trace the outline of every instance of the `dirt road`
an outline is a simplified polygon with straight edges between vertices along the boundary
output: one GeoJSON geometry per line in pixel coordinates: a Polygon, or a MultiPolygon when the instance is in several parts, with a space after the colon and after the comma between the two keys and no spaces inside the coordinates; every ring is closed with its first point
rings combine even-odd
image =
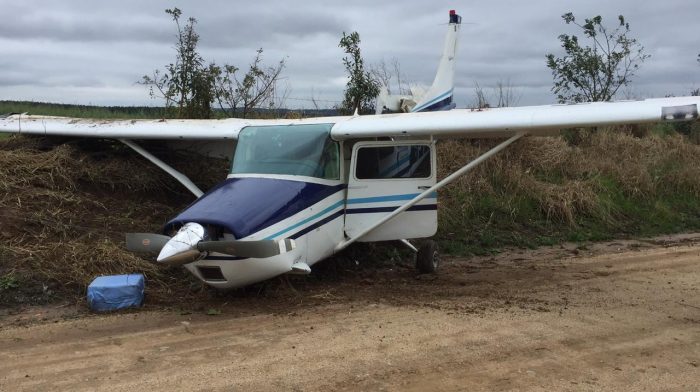
{"type": "Polygon", "coordinates": [[[31,390],[319,390],[633,390],[699,390],[700,384],[700,235],[693,235],[648,241],[623,241],[584,247],[571,246],[508,252],[492,257],[445,260],[439,275],[418,277],[408,268],[381,269],[332,282],[291,282],[295,286],[269,296],[244,295],[224,297],[195,312],[147,310],[126,314],[26,322],[38,309],[7,317],[0,324],[0,391],[31,390]],[[222,314],[207,317],[206,310],[213,306],[222,314]]]}

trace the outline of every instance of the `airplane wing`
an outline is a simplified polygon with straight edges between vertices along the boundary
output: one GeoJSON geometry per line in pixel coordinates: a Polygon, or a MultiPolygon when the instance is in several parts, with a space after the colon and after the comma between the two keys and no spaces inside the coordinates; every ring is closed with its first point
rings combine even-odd
{"type": "Polygon", "coordinates": [[[454,109],[450,111],[419,113],[390,114],[370,116],[356,116],[336,123],[331,130],[331,136],[337,140],[373,137],[446,137],[469,138],[509,137],[518,132],[525,132],[530,135],[550,135],[564,128],[586,127],[625,124],[651,123],[665,121],[680,121],[697,120],[700,97],[678,97],[674,98],[649,99],[641,101],[604,102],[573,104],[484,109],[454,109]]]}
{"type": "Polygon", "coordinates": [[[0,132],[47,136],[87,137],[119,139],[173,139],[180,140],[185,139],[196,140],[236,139],[240,129],[247,125],[247,121],[238,119],[212,120],[109,120],[87,119],[19,114],[13,114],[0,119],[0,132]]]}
{"type": "Polygon", "coordinates": [[[14,115],[0,119],[0,132],[52,136],[87,137],[122,139],[144,139],[209,141],[236,139],[240,130],[247,126],[316,124],[321,123],[332,123],[331,136],[337,140],[376,137],[447,137],[464,138],[509,137],[518,132],[525,132],[530,135],[548,135],[565,128],[677,121],[697,120],[700,97],[676,97],[634,101],[609,102],[484,109],[456,109],[449,111],[341,117],[311,118],[299,120],[284,119],[280,120],[229,119],[215,120],[96,120],[59,117],[14,115]]]}
{"type": "Polygon", "coordinates": [[[328,123],[333,123],[337,121],[338,117],[295,120],[290,119],[268,120],[252,120],[232,118],[215,120],[144,119],[134,120],[113,120],[93,119],[17,114],[0,117],[0,133],[11,133],[44,136],[59,136],[84,138],[131,139],[181,140],[200,141],[235,140],[242,128],[251,125],[286,125],[323,122],[328,123]]]}

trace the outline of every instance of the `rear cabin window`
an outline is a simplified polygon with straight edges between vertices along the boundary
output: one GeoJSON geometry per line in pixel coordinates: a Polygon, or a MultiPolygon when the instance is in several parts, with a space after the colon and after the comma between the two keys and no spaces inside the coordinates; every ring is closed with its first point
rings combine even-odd
{"type": "Polygon", "coordinates": [[[426,145],[403,145],[399,146],[363,147],[358,149],[357,156],[357,164],[355,173],[356,179],[389,179],[412,178],[427,178],[431,176],[431,170],[430,147],[426,145]]]}

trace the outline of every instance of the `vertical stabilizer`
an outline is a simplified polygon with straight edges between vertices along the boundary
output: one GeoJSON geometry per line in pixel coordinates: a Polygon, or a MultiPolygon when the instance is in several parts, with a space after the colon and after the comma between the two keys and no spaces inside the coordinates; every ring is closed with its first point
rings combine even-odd
{"type": "Polygon", "coordinates": [[[461,23],[461,17],[454,10],[450,10],[449,15],[449,19],[448,30],[441,59],[438,68],[438,70],[433,83],[426,93],[421,97],[411,111],[415,112],[428,111],[449,110],[455,107],[453,100],[455,65],[455,60],[458,42],[458,36],[461,23]]]}

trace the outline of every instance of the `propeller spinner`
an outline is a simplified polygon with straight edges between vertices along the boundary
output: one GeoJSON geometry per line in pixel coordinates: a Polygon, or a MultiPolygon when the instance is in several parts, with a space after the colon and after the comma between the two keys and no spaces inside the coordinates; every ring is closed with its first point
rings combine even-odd
{"type": "Polygon", "coordinates": [[[190,222],[183,225],[173,237],[164,245],[156,259],[160,263],[174,265],[181,265],[195,261],[206,255],[196,247],[198,243],[208,237],[206,231],[201,224],[190,222]]]}
{"type": "Polygon", "coordinates": [[[127,250],[138,253],[159,253],[156,260],[160,263],[170,265],[181,265],[193,262],[204,258],[208,252],[215,252],[227,254],[234,256],[252,258],[265,258],[274,256],[296,249],[295,241],[291,239],[250,241],[234,240],[228,240],[210,241],[205,228],[199,224],[191,221],[182,226],[173,237],[158,234],[146,233],[126,233],[127,250]]]}

